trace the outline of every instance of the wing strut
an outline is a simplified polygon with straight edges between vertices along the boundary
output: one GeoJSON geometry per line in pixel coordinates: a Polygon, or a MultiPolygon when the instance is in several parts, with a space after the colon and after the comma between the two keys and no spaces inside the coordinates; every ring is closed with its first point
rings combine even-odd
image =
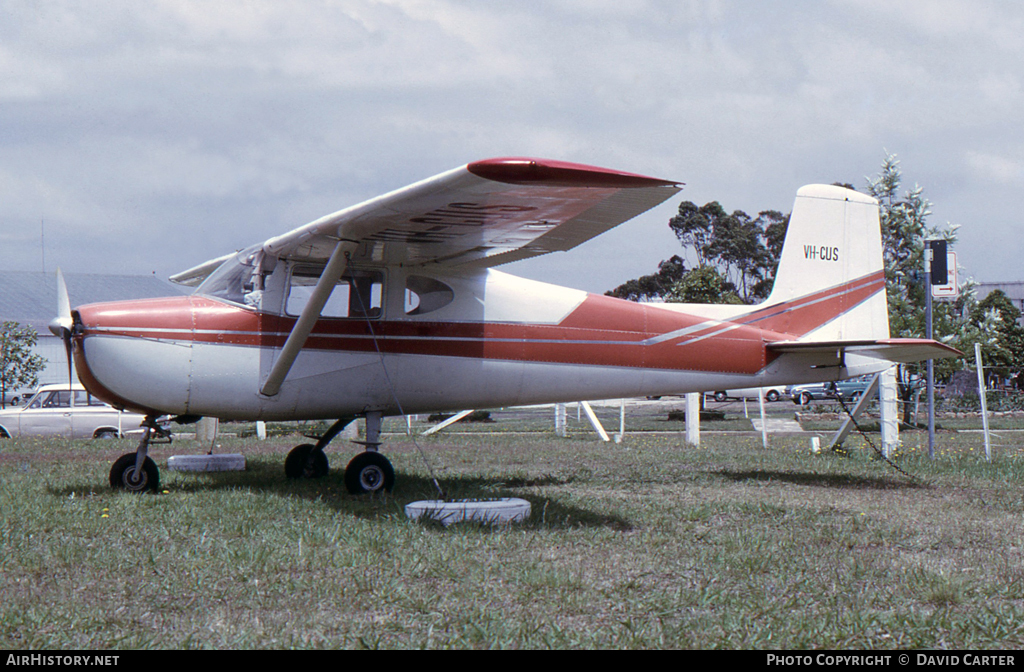
{"type": "Polygon", "coordinates": [[[266,396],[274,396],[278,393],[294,362],[319,318],[321,312],[337,283],[346,269],[348,262],[348,255],[359,246],[356,242],[341,239],[338,243],[318,281],[316,286],[301,314],[292,329],[260,392],[266,396]]]}

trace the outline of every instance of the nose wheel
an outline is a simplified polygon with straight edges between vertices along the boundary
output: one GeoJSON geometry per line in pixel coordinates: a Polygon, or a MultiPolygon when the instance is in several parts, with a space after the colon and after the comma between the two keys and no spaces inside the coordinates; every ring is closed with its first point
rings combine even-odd
{"type": "Polygon", "coordinates": [[[142,424],[143,432],[136,452],[124,454],[114,462],[109,475],[109,481],[112,488],[137,493],[159,490],[159,471],[155,463],[147,454],[150,443],[171,443],[171,435],[156,423],[156,416],[148,414],[142,424]]]}
{"type": "Polygon", "coordinates": [[[113,465],[110,472],[110,483],[113,488],[120,489],[130,492],[140,493],[150,490],[156,491],[159,487],[159,471],[154,461],[147,456],[143,461],[141,469],[136,467],[137,457],[135,453],[127,453],[119,458],[113,465]]]}

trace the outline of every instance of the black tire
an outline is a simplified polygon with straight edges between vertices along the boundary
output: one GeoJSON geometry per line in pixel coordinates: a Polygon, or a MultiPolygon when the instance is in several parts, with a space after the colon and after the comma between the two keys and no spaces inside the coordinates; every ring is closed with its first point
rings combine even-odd
{"type": "Polygon", "coordinates": [[[394,488],[395,476],[391,463],[382,454],[371,451],[366,451],[355,456],[346,467],[344,480],[347,490],[352,494],[371,494],[384,491],[390,492],[394,488]]]}
{"type": "Polygon", "coordinates": [[[97,432],[94,436],[95,439],[115,439],[119,436],[116,430],[105,429],[97,432]]]}
{"type": "Polygon", "coordinates": [[[810,393],[806,392],[802,392],[799,397],[798,403],[803,406],[808,405],[812,401],[812,397],[810,393]]]}
{"type": "Polygon", "coordinates": [[[860,397],[861,399],[862,393],[858,391],[852,393],[849,398],[850,402],[855,404],[859,401],[860,397]]]}
{"type": "Polygon", "coordinates": [[[714,398],[716,402],[725,402],[728,398],[726,392],[722,391],[718,391],[714,393],[714,398]]]}
{"type": "Polygon", "coordinates": [[[142,466],[141,478],[135,480],[136,462],[136,453],[126,453],[116,460],[111,469],[109,478],[111,487],[115,489],[121,489],[131,492],[141,493],[147,490],[155,491],[159,490],[159,471],[154,461],[146,456],[142,466]]]}
{"type": "Polygon", "coordinates": [[[766,394],[766,400],[769,402],[777,402],[780,398],[780,393],[776,390],[769,390],[766,394]]]}
{"type": "Polygon", "coordinates": [[[329,461],[325,453],[321,450],[316,450],[313,444],[302,444],[290,451],[285,461],[285,470],[287,478],[320,478],[327,475],[329,471],[329,461]]]}

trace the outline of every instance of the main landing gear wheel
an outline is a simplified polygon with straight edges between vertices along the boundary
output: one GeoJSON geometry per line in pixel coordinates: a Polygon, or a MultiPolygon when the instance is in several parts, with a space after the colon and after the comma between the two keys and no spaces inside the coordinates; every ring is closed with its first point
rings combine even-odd
{"type": "Polygon", "coordinates": [[[148,490],[157,491],[159,487],[159,471],[154,461],[148,457],[144,459],[140,473],[136,474],[136,467],[137,457],[136,453],[127,453],[118,458],[113,465],[110,472],[110,483],[113,488],[140,493],[148,490]]]}
{"type": "Polygon", "coordinates": [[[285,470],[287,478],[321,478],[329,473],[329,461],[323,450],[318,450],[313,444],[302,444],[290,451],[285,461],[285,470]]]}
{"type": "Polygon", "coordinates": [[[344,480],[350,494],[371,494],[383,491],[389,492],[393,489],[395,480],[394,470],[390,462],[381,454],[371,451],[366,451],[359,454],[350,461],[346,468],[344,480]]]}

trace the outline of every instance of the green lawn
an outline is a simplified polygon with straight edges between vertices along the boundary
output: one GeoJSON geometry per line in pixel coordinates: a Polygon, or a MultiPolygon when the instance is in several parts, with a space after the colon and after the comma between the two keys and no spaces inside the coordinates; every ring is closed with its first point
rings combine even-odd
{"type": "Polygon", "coordinates": [[[332,474],[319,481],[286,481],[283,456],[301,437],[222,439],[220,451],[245,452],[249,469],[243,473],[188,475],[165,470],[167,455],[203,451],[188,440],[154,450],[164,481],[164,493],[138,496],[110,491],[106,471],[118,454],[134,449],[130,442],[9,440],[0,443],[0,648],[278,648],[287,647],[488,648],[998,648],[1024,645],[1024,569],[1019,560],[1024,541],[1024,453],[1021,446],[1003,445],[990,465],[981,458],[981,436],[941,432],[938,459],[928,460],[906,434],[900,462],[912,480],[872,457],[857,436],[849,440],[850,457],[808,454],[806,436],[773,436],[766,451],[757,433],[706,434],[700,448],[684,446],[677,435],[628,434],[622,444],[605,444],[584,433],[568,440],[543,435],[440,435],[418,441],[449,494],[459,497],[523,496],[534,508],[527,524],[494,528],[471,524],[446,528],[411,522],[402,514],[405,503],[436,496],[421,455],[407,437],[393,437],[385,448],[399,475],[393,495],[374,499],[347,495],[340,472],[355,450],[339,441],[331,448],[332,474]]]}

